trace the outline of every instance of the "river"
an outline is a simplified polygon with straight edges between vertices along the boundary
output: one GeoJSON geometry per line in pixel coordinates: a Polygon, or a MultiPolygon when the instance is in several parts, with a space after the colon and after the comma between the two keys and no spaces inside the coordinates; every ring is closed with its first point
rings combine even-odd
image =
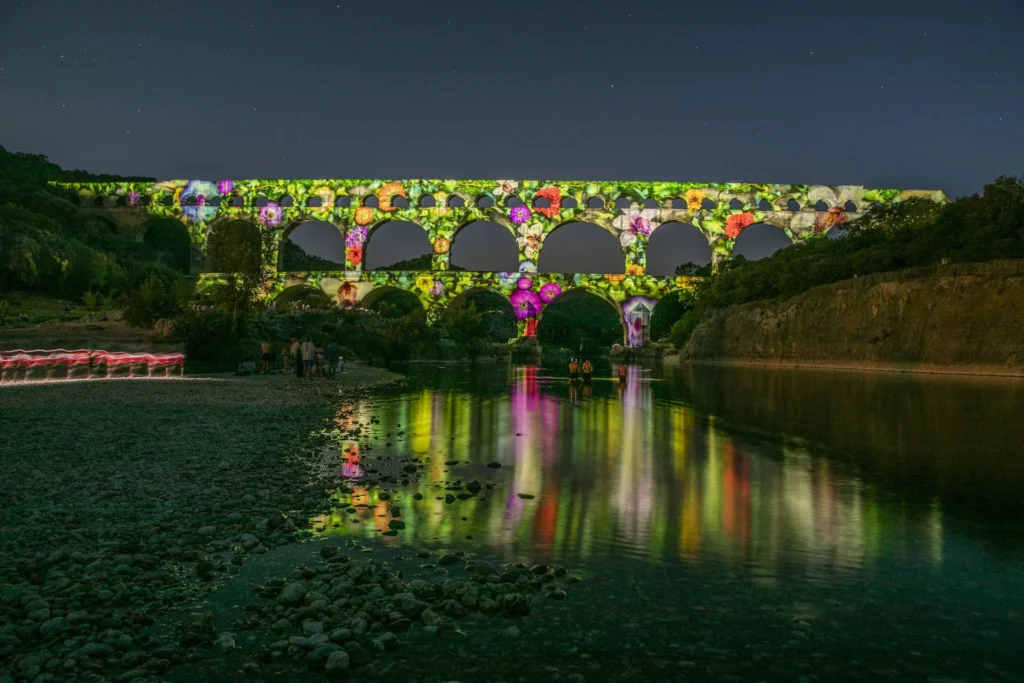
{"type": "Polygon", "coordinates": [[[353,477],[355,514],[342,512],[317,520],[330,538],[461,551],[495,559],[566,566],[585,579],[560,628],[549,624],[535,635],[551,648],[600,660],[617,652],[623,666],[641,651],[637,671],[661,672],[670,680],[734,675],[744,680],[762,671],[793,675],[792,653],[816,653],[805,673],[813,680],[917,679],[1023,680],[1024,668],[1018,660],[1024,632],[1024,429],[1024,382],[934,376],[710,366],[647,369],[632,365],[624,387],[600,366],[593,385],[573,387],[558,368],[498,366],[467,371],[446,367],[412,367],[406,390],[367,399],[338,426],[371,425],[387,442],[368,458],[359,440],[344,443],[346,475],[353,477]],[[394,458],[417,457],[429,464],[414,490],[384,501],[358,483],[394,458]],[[381,536],[397,504],[406,528],[394,537],[381,536]],[[490,486],[473,498],[448,500],[473,479],[490,486]]]}

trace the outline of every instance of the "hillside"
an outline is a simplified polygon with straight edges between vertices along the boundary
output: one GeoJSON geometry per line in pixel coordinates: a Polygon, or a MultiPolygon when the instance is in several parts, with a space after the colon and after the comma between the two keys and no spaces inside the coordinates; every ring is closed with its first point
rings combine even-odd
{"type": "Polygon", "coordinates": [[[817,287],[788,299],[746,303],[718,310],[697,325],[682,352],[688,360],[978,373],[1024,376],[1024,260],[998,260],[982,263],[939,265],[855,278],[817,287]]]}

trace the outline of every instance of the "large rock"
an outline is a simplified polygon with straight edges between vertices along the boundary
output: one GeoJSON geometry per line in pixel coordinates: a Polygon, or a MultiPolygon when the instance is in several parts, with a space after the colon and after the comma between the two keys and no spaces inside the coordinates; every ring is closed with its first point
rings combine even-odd
{"type": "Polygon", "coordinates": [[[339,650],[330,653],[326,661],[325,669],[325,673],[333,677],[339,677],[345,674],[348,670],[350,666],[350,657],[347,651],[339,650]]]}
{"type": "Polygon", "coordinates": [[[299,583],[291,583],[284,587],[278,597],[278,602],[287,607],[293,607],[299,605],[306,595],[306,587],[299,583]]]}

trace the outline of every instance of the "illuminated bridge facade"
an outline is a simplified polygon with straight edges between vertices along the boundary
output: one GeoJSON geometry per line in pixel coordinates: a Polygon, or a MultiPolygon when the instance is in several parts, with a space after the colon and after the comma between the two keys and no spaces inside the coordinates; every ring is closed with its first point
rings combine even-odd
{"type": "MultiPolygon", "coordinates": [[[[647,248],[651,235],[662,223],[677,222],[693,224],[708,241],[715,265],[729,259],[741,231],[760,222],[778,227],[796,244],[858,217],[871,206],[921,197],[940,202],[946,199],[941,191],[871,189],[860,186],[788,185],[729,183],[504,180],[432,180],[310,179],[306,180],[180,180],[150,183],[69,183],[60,185],[78,193],[82,201],[106,212],[176,218],[190,231],[193,271],[204,270],[210,236],[243,223],[258,229],[265,276],[264,296],[270,300],[293,286],[316,288],[342,306],[366,305],[384,292],[399,289],[415,294],[432,320],[465,293],[481,290],[496,291],[508,299],[516,313],[520,336],[532,336],[545,306],[569,290],[585,289],[613,305],[624,325],[624,343],[636,347],[647,341],[649,318],[657,302],[668,294],[695,286],[694,278],[647,276],[647,248]],[[538,259],[547,237],[565,223],[590,222],[610,232],[618,241],[624,258],[621,274],[537,273],[538,259]],[[499,273],[450,270],[450,249],[461,228],[479,221],[489,221],[507,228],[518,242],[518,272],[499,273]],[[375,230],[392,220],[420,225],[433,247],[431,272],[363,271],[364,247],[375,230]],[[333,272],[283,272],[278,268],[280,247],[294,228],[311,220],[334,224],[346,242],[345,270],[333,272]]],[[[201,286],[217,282],[224,276],[206,273],[200,277],[201,286]]]]}

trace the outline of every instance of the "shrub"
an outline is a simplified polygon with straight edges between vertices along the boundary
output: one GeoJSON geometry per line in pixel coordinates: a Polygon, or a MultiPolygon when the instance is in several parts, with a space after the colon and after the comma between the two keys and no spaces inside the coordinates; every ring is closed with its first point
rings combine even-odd
{"type": "Polygon", "coordinates": [[[194,284],[189,281],[176,279],[166,280],[155,276],[151,276],[128,296],[124,312],[124,318],[132,326],[148,328],[159,319],[172,318],[185,311],[194,291],[194,284]]]}

